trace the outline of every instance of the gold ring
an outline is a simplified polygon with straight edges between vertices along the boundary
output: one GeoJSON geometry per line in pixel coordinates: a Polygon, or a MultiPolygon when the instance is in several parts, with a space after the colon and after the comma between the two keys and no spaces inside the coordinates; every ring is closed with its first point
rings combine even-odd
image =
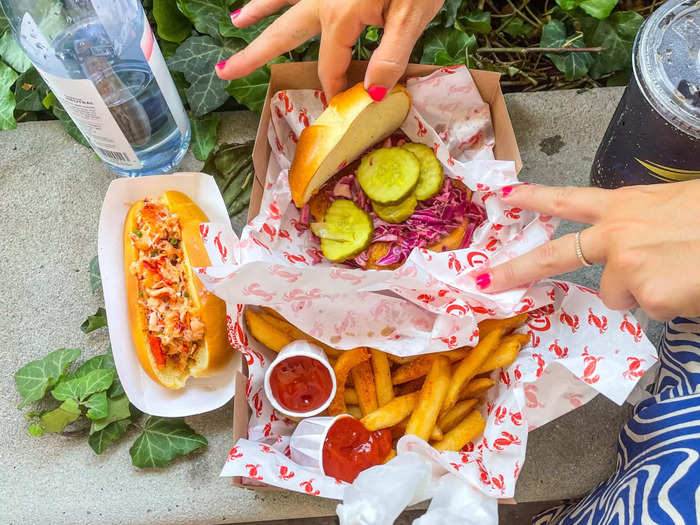
{"type": "Polygon", "coordinates": [[[580,231],[575,234],[575,249],[577,257],[584,267],[593,266],[584,256],[582,250],[580,236],[581,232],[580,231]]]}

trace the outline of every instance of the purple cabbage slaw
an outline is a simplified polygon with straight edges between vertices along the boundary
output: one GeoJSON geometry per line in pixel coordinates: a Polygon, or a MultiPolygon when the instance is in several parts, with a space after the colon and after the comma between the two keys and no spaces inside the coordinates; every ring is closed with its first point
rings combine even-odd
{"type": "MultiPolygon", "coordinates": [[[[371,243],[385,242],[390,244],[387,254],[377,261],[378,266],[386,266],[403,263],[414,248],[423,248],[436,244],[468,219],[468,225],[460,249],[468,246],[471,242],[474,230],[486,219],[485,209],[468,199],[468,191],[462,186],[455,183],[447,176],[441,189],[435,196],[424,201],[420,200],[412,216],[400,224],[388,223],[379,218],[372,210],[371,202],[362,189],[357,180],[356,172],[359,162],[356,161],[347,167],[334,184],[329,200],[346,199],[354,201],[358,206],[370,214],[374,224],[374,231],[371,243]]],[[[399,146],[408,141],[404,133],[395,133],[374,148],[399,146]]],[[[365,250],[360,254],[346,263],[353,267],[366,268],[370,250],[365,250]]],[[[308,203],[301,211],[300,224],[308,227],[310,218],[308,203]]]]}

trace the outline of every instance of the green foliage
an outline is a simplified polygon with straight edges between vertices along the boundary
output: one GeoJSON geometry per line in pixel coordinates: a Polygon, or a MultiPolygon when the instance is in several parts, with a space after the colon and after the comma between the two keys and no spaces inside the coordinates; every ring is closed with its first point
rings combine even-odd
{"type": "Polygon", "coordinates": [[[106,312],[104,308],[100,307],[94,315],[88,316],[84,322],[80,326],[81,330],[86,334],[91,332],[102,327],[107,326],[106,312]]]}
{"type": "Polygon", "coordinates": [[[639,14],[629,11],[613,13],[607,20],[598,20],[582,15],[578,17],[584,34],[584,38],[587,45],[604,47],[606,50],[596,55],[589,71],[591,77],[596,79],[613,72],[631,68],[630,59],[635,36],[644,19],[639,14]]]}
{"type": "Polygon", "coordinates": [[[101,276],[100,271],[99,265],[99,261],[97,255],[90,260],[89,266],[90,286],[93,293],[96,293],[102,290],[101,276]]]}
{"type": "MultiPolygon", "coordinates": [[[[558,54],[550,53],[546,55],[565,76],[566,80],[573,80],[583,77],[588,71],[593,61],[591,54],[586,52],[577,52],[575,53],[566,53],[558,54]]],[[[552,20],[543,27],[542,31],[542,35],[540,43],[541,47],[549,47],[554,48],[571,46],[572,47],[584,47],[579,34],[578,38],[574,35],[567,35],[565,26],[560,20],[552,20]]]]}
{"type": "Polygon", "coordinates": [[[426,38],[426,42],[423,48],[422,63],[443,65],[466,64],[468,59],[468,50],[475,47],[477,43],[476,38],[456,29],[443,28],[429,33],[426,38]]]}
{"type": "Polygon", "coordinates": [[[157,25],[157,33],[159,37],[167,41],[177,43],[181,42],[187,38],[192,32],[193,26],[189,19],[179,11],[176,0],[153,0],[153,9],[152,13],[157,25]]]}
{"type": "Polygon", "coordinates": [[[230,217],[232,217],[246,209],[249,203],[253,184],[254,172],[252,159],[253,141],[242,144],[230,144],[222,145],[213,150],[207,159],[202,171],[213,176],[222,195],[230,217]]]}
{"type": "Polygon", "coordinates": [[[14,70],[4,63],[0,62],[0,129],[14,129],[17,125],[14,115],[15,106],[16,102],[11,88],[15,83],[18,76],[14,70]]]}
{"type": "Polygon", "coordinates": [[[213,113],[201,118],[191,118],[192,137],[191,141],[193,154],[199,161],[205,161],[216,145],[217,137],[217,130],[220,119],[219,114],[213,113]]]}
{"type": "MultiPolygon", "coordinates": [[[[17,371],[14,376],[17,391],[23,399],[18,409],[31,402],[41,402],[40,409],[31,410],[23,415],[29,423],[28,432],[31,436],[39,437],[47,433],[61,433],[70,425],[82,421],[91,425],[76,425],[77,432],[81,427],[87,435],[89,445],[97,455],[124,437],[132,426],[140,428],[142,432],[135,440],[131,449],[132,464],[138,467],[162,467],[175,458],[207,445],[206,439],[190,428],[181,418],[175,419],[147,417],[142,429],[140,425],[143,414],[131,405],[118,379],[114,359],[111,352],[95,356],[69,371],[72,365],[82,354],[79,349],[59,349],[38,360],[28,363],[17,371]],[[44,409],[52,404],[52,408],[44,409]]],[[[97,313],[104,315],[104,309],[100,308],[97,313]]]]}

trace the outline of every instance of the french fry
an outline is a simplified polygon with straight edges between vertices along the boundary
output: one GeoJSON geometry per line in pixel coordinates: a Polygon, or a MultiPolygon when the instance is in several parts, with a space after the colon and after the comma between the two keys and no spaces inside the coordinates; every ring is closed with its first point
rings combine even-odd
{"type": "Polygon", "coordinates": [[[505,336],[501,341],[498,347],[487,359],[478,370],[477,374],[486,373],[499,368],[508,366],[514,362],[517,357],[519,351],[523,345],[527,344],[530,340],[529,336],[524,334],[512,334],[514,335],[505,336]]]}
{"type": "Polygon", "coordinates": [[[465,384],[472,379],[478,370],[488,357],[498,345],[504,330],[503,328],[497,328],[482,338],[475,348],[461,361],[451,378],[448,390],[443,403],[442,411],[446,412],[452,408],[457,401],[460,391],[465,384]]]}
{"type": "Polygon", "coordinates": [[[485,422],[478,410],[472,410],[470,414],[465,418],[453,429],[445,433],[443,439],[432,446],[439,451],[459,451],[475,437],[482,433],[485,427],[485,422]]]}
{"type": "Polygon", "coordinates": [[[375,386],[377,402],[380,407],[386,404],[394,398],[394,394],[389,361],[386,353],[376,349],[371,349],[371,362],[374,375],[375,386]]]}
{"type": "Polygon", "coordinates": [[[278,352],[294,340],[294,339],[284,332],[279,330],[274,326],[267,322],[262,313],[250,309],[246,309],[244,315],[248,329],[254,338],[272,350],[278,352]]]}
{"type": "Polygon", "coordinates": [[[344,397],[346,404],[351,405],[359,405],[359,399],[357,393],[355,389],[346,387],[344,393],[344,397]]]}
{"type": "Polygon", "coordinates": [[[489,333],[499,328],[503,329],[505,333],[509,333],[526,322],[529,314],[525,313],[504,319],[487,319],[480,322],[478,324],[480,340],[484,338],[489,333]]]}
{"type": "Polygon", "coordinates": [[[293,340],[305,340],[322,348],[328,356],[338,358],[343,351],[331,347],[307,334],[290,323],[279,314],[270,308],[263,308],[264,312],[258,314],[270,325],[277,329],[277,330],[286,334],[293,340]]]}
{"type": "Polygon", "coordinates": [[[464,358],[472,351],[472,347],[464,347],[458,349],[420,356],[417,359],[399,367],[395,370],[392,376],[392,381],[395,385],[404,383],[423,376],[427,374],[430,369],[431,360],[437,356],[446,356],[452,364],[464,358]]]}
{"type": "Polygon", "coordinates": [[[392,459],[397,456],[396,450],[392,448],[387,456],[383,461],[382,463],[386,463],[392,459]]]}
{"type": "Polygon", "coordinates": [[[494,386],[495,382],[490,378],[474,378],[465,385],[460,392],[458,400],[461,401],[470,398],[475,398],[485,392],[490,388],[494,386]]]}
{"type": "Polygon", "coordinates": [[[430,436],[430,441],[440,441],[444,438],[443,433],[441,429],[437,424],[433,429],[430,436]]]}
{"type": "Polygon", "coordinates": [[[395,397],[392,401],[370,413],[364,416],[361,421],[367,430],[371,431],[398,426],[414,411],[419,397],[419,392],[416,392],[402,396],[395,397]]]}
{"type": "Polygon", "coordinates": [[[392,440],[397,440],[404,435],[407,427],[410,415],[398,423],[392,426],[390,429],[392,433],[392,440]]]}
{"type": "Polygon", "coordinates": [[[346,409],[348,414],[352,416],[357,419],[361,419],[362,415],[361,408],[357,405],[347,405],[346,409]]]}
{"type": "Polygon", "coordinates": [[[406,383],[401,384],[394,387],[394,392],[395,396],[400,396],[414,392],[420,391],[425,380],[424,376],[415,379],[406,383]]]}
{"type": "Polygon", "coordinates": [[[479,399],[475,399],[468,399],[459,402],[451,409],[447,412],[441,415],[438,419],[437,426],[444,432],[448,432],[458,425],[472,410],[476,405],[479,399]]]}
{"type": "Polygon", "coordinates": [[[415,435],[426,441],[428,441],[437,420],[438,415],[443,404],[450,384],[450,366],[448,358],[444,356],[437,356],[432,361],[431,369],[420,392],[416,408],[411,415],[405,433],[415,435]]]}
{"type": "Polygon", "coordinates": [[[363,362],[369,360],[371,353],[364,347],[359,347],[354,349],[345,351],[339,357],[334,368],[337,386],[335,396],[328,409],[328,414],[332,416],[338,415],[346,412],[346,405],[344,397],[344,392],[347,379],[351,369],[363,362]]]}
{"type": "Polygon", "coordinates": [[[410,356],[404,357],[396,356],[392,354],[387,354],[388,357],[391,361],[400,365],[408,363],[418,358],[420,356],[410,356]]]}
{"type": "Polygon", "coordinates": [[[368,414],[378,408],[374,376],[371,365],[369,361],[364,361],[354,367],[351,371],[354,383],[354,387],[357,393],[360,408],[363,416],[368,414]]]}

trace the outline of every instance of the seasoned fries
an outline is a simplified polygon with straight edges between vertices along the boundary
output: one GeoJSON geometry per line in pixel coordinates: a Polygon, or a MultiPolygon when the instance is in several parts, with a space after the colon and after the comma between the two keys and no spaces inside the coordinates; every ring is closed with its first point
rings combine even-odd
{"type": "MultiPolygon", "coordinates": [[[[494,379],[482,375],[510,365],[514,362],[521,348],[529,342],[528,335],[511,333],[528,319],[527,313],[506,319],[489,319],[478,323],[481,338],[476,346],[418,356],[398,357],[379,350],[362,347],[344,351],[330,347],[297,328],[272,309],[257,310],[247,309],[244,314],[248,329],[254,338],[276,352],[295,340],[305,340],[322,348],[329,358],[336,376],[336,393],[327,411],[330,416],[346,413],[360,420],[368,431],[390,429],[394,442],[405,434],[413,434],[428,442],[438,451],[455,451],[461,449],[484,430],[485,422],[479,410],[481,398],[495,383],[494,379]]],[[[385,461],[397,455],[394,448],[385,461]]]]}
{"type": "Polygon", "coordinates": [[[444,413],[453,407],[457,401],[461,389],[477,372],[482,365],[497,346],[504,332],[504,328],[497,328],[482,338],[475,348],[460,362],[451,379],[447,393],[444,399],[443,408],[444,413]]]}
{"type": "Polygon", "coordinates": [[[354,367],[351,371],[355,389],[357,393],[360,408],[363,416],[372,412],[378,408],[376,391],[372,367],[369,361],[364,361],[354,367]]]}
{"type": "Polygon", "coordinates": [[[371,349],[371,360],[374,377],[377,403],[379,407],[384,406],[394,398],[394,394],[389,360],[386,353],[376,349],[371,349]]]}
{"type": "Polygon", "coordinates": [[[469,398],[475,398],[486,392],[489,389],[494,386],[495,382],[490,378],[475,378],[465,385],[460,392],[459,397],[459,401],[469,398]]]}
{"type": "Polygon", "coordinates": [[[361,421],[368,430],[372,431],[392,427],[399,424],[409,416],[415,407],[419,397],[419,391],[399,397],[395,397],[392,401],[372,412],[364,416],[361,421]]]}
{"type": "Polygon", "coordinates": [[[279,330],[267,322],[262,313],[247,309],[244,314],[246,323],[249,331],[254,338],[272,350],[278,352],[283,348],[295,340],[295,339],[286,333],[279,330]]]}
{"type": "Polygon", "coordinates": [[[344,397],[344,393],[346,381],[351,369],[370,358],[370,353],[365,347],[360,347],[350,350],[344,351],[338,359],[334,368],[337,387],[335,396],[328,409],[329,415],[333,416],[346,413],[346,406],[344,397]]]}
{"type": "Polygon", "coordinates": [[[420,392],[416,408],[410,417],[406,433],[415,435],[426,441],[428,441],[436,423],[439,412],[444,403],[450,382],[450,363],[446,356],[438,356],[433,359],[431,369],[420,392]]]}
{"type": "Polygon", "coordinates": [[[503,338],[499,346],[487,359],[478,370],[477,374],[486,373],[499,368],[507,367],[514,362],[521,347],[529,342],[529,336],[524,334],[513,334],[503,338]]]}
{"type": "Polygon", "coordinates": [[[478,325],[479,330],[480,340],[484,338],[489,333],[499,328],[503,329],[504,333],[509,333],[526,322],[529,315],[525,313],[504,319],[489,319],[481,321],[478,325]]]}
{"type": "Polygon", "coordinates": [[[473,410],[466,418],[454,428],[445,434],[442,440],[432,445],[437,451],[459,451],[474,438],[483,432],[485,426],[485,422],[479,411],[473,410]]]}
{"type": "Polygon", "coordinates": [[[478,399],[474,399],[472,398],[459,402],[451,409],[438,418],[437,426],[444,432],[448,432],[460,423],[472,409],[476,406],[478,399]]]}

